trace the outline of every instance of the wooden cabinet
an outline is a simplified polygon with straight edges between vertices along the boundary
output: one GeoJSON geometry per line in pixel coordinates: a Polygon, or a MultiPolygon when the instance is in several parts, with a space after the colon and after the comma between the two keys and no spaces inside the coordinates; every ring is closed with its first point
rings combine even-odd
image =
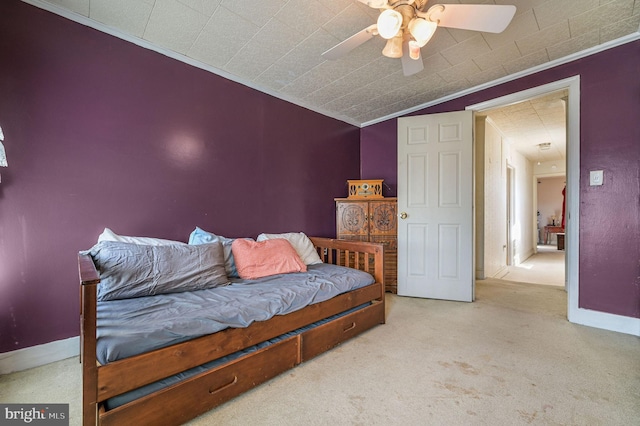
{"type": "Polygon", "coordinates": [[[376,242],[384,244],[385,248],[385,290],[397,294],[397,198],[389,198],[370,200],[357,200],[342,198],[336,198],[336,213],[337,239],[343,239],[376,242]]]}

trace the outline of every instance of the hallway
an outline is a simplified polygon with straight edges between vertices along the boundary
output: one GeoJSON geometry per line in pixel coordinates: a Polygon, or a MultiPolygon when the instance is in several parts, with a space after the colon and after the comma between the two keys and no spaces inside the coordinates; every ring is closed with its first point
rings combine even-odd
{"type": "Polygon", "coordinates": [[[565,251],[557,249],[556,245],[537,245],[538,253],[530,257],[518,265],[509,266],[494,278],[518,282],[540,284],[564,287],[565,283],[565,251]]]}

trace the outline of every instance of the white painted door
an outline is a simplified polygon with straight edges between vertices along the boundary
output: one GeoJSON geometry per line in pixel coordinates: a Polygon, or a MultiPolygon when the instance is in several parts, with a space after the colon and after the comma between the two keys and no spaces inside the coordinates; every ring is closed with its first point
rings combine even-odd
{"type": "Polygon", "coordinates": [[[398,295],[472,302],[474,298],[473,227],[473,111],[461,111],[450,113],[398,118],[398,125],[398,272],[398,295]]]}

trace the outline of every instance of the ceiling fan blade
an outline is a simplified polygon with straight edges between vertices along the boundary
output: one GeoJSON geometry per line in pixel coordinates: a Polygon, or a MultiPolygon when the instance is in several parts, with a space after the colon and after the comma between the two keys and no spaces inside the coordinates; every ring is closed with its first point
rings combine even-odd
{"type": "Polygon", "coordinates": [[[408,42],[405,41],[403,44],[403,54],[401,60],[403,71],[404,76],[410,76],[418,73],[424,69],[424,65],[423,60],[421,55],[415,60],[410,57],[409,53],[409,49],[408,42]]]}
{"type": "Polygon", "coordinates": [[[504,31],[511,21],[516,11],[516,7],[512,5],[494,5],[480,4],[476,5],[454,4],[448,4],[444,5],[438,4],[431,7],[426,13],[427,19],[437,22],[439,26],[469,30],[496,33],[504,31]]]}
{"type": "Polygon", "coordinates": [[[355,48],[359,46],[374,37],[376,33],[377,26],[374,24],[364,29],[328,50],[320,55],[324,58],[330,60],[335,60],[345,55],[355,48]]]}

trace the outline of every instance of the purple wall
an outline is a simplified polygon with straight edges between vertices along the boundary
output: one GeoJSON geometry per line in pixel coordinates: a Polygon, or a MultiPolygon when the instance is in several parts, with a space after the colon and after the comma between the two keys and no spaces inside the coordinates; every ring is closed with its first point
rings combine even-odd
{"type": "Polygon", "coordinates": [[[79,335],[77,251],[91,247],[106,226],[123,235],[143,235],[186,241],[195,226],[228,236],[254,236],[261,232],[303,231],[311,235],[335,236],[334,197],[346,195],[346,180],[359,176],[359,129],[280,100],[14,0],[0,2],[0,125],[4,131],[9,168],[0,168],[0,353],[79,335]]]}
{"type": "MultiPolygon", "coordinates": [[[[419,111],[413,115],[463,110],[467,106],[580,74],[581,121],[580,188],[580,226],[579,305],[583,308],[631,317],[640,318],[640,40],[551,69],[419,111]],[[605,181],[602,187],[588,186],[589,170],[604,170],[605,181]]],[[[361,130],[361,178],[384,178],[391,188],[397,189],[396,120],[392,119],[361,130]]]]}

